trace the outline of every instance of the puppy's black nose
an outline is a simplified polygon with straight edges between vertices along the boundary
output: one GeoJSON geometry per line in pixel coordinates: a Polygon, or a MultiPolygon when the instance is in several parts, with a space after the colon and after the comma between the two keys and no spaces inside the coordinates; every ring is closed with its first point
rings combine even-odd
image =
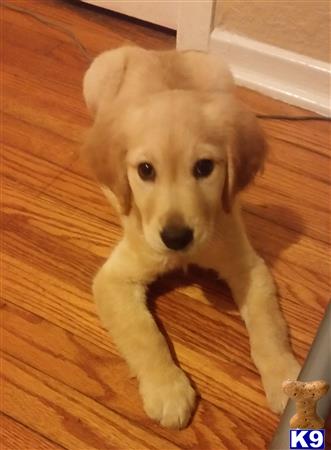
{"type": "Polygon", "coordinates": [[[160,234],[162,240],[167,247],[172,250],[181,250],[188,246],[188,245],[193,239],[193,229],[186,227],[170,226],[166,226],[160,234]]]}

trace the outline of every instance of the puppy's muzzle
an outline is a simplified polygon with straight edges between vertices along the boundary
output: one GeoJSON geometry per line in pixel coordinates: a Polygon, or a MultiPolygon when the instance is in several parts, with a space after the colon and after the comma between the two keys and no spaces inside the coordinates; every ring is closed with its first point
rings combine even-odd
{"type": "Polygon", "coordinates": [[[184,249],[192,242],[193,238],[193,230],[188,227],[170,226],[166,226],[160,234],[162,240],[166,247],[172,250],[178,251],[184,249]]]}

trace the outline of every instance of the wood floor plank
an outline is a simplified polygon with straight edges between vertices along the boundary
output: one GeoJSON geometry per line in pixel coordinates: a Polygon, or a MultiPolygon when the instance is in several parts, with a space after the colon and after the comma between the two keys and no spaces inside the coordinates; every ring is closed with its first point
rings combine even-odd
{"type": "MultiPolygon", "coordinates": [[[[48,129],[43,125],[39,125],[28,118],[25,120],[16,116],[4,112],[2,116],[3,129],[1,137],[2,145],[10,148],[3,147],[3,152],[4,164],[8,164],[10,159],[14,159],[12,163],[13,165],[18,158],[14,156],[16,151],[26,159],[35,161],[41,159],[49,163],[48,167],[50,171],[56,170],[70,166],[79,156],[79,143],[75,144],[73,140],[65,138],[64,136],[48,129]],[[50,164],[54,164],[52,168],[50,164]]],[[[5,165],[1,170],[7,170],[5,165]]]]}
{"type": "Polygon", "coordinates": [[[0,442],[2,450],[63,450],[64,447],[60,446],[38,434],[34,432],[29,428],[14,420],[8,416],[1,414],[0,417],[0,442]]]}
{"type": "MultiPolygon", "coordinates": [[[[269,131],[265,124],[267,140],[269,147],[269,152],[267,160],[271,164],[275,164],[284,169],[292,172],[306,175],[310,178],[314,178],[330,185],[330,174],[331,162],[329,152],[326,154],[315,151],[313,147],[307,147],[293,144],[287,141],[284,135],[274,138],[269,131]]],[[[324,126],[326,132],[325,146],[327,149],[329,145],[328,138],[330,134],[330,125],[326,124],[324,126]]]]}
{"type": "Polygon", "coordinates": [[[330,212],[328,203],[329,197],[329,183],[322,182],[313,178],[309,178],[309,183],[305,182],[308,178],[298,172],[294,178],[293,171],[290,171],[283,167],[280,167],[274,164],[268,171],[268,177],[263,177],[259,178],[260,186],[270,191],[277,189],[285,201],[288,197],[297,202],[301,199],[304,199],[306,205],[313,209],[315,213],[321,211],[330,212]],[[316,192],[319,193],[318,201],[316,201],[316,192]],[[278,183],[281,178],[282,182],[278,183]]]}
{"type": "Polygon", "coordinates": [[[83,113],[78,120],[75,118],[75,108],[77,116],[78,109],[77,102],[73,102],[68,98],[54,93],[50,96],[50,91],[46,91],[48,95],[38,86],[37,81],[34,83],[30,83],[25,79],[19,79],[7,73],[3,81],[3,89],[7,92],[3,104],[4,111],[9,114],[17,117],[23,121],[32,123],[39,127],[48,129],[55,134],[62,134],[65,138],[78,141],[80,135],[82,136],[83,129],[81,124],[77,120],[88,122],[86,117],[83,113]],[[22,87],[28,85],[28,91],[22,87]],[[30,101],[33,97],[33,102],[30,101]]]}
{"type": "MultiPolygon", "coordinates": [[[[283,121],[271,121],[267,123],[263,123],[263,127],[267,131],[267,135],[274,137],[285,143],[283,144],[289,143],[305,149],[308,153],[321,154],[329,158],[330,156],[329,152],[330,134],[330,123],[324,123],[312,122],[308,127],[306,121],[289,123],[289,122],[285,120],[283,121]]],[[[309,114],[311,113],[297,109],[296,111],[296,115],[309,114]]]]}
{"type": "Polygon", "coordinates": [[[12,184],[23,187],[28,185],[32,195],[36,196],[46,191],[54,182],[59,176],[63,169],[56,165],[47,164],[47,165],[40,163],[38,159],[34,159],[32,163],[29,154],[22,151],[22,158],[19,159],[15,157],[17,149],[10,146],[5,143],[2,143],[2,163],[0,169],[1,176],[11,181],[12,184]],[[38,170],[36,170],[36,164],[38,164],[38,170]],[[30,180],[32,183],[28,184],[30,180]]]}
{"type": "Polygon", "coordinates": [[[29,36],[30,40],[22,40],[21,36],[23,28],[4,21],[4,32],[8,37],[5,44],[6,51],[4,55],[3,64],[5,71],[5,79],[7,83],[11,82],[13,86],[20,87],[20,83],[26,80],[32,91],[28,94],[37,98],[38,93],[34,91],[37,82],[39,81],[40,92],[46,92],[57,94],[58,100],[62,102],[66,105],[69,101],[72,102],[73,116],[76,114],[81,116],[82,118],[87,117],[87,113],[82,109],[75,108],[76,105],[83,101],[82,90],[82,74],[88,67],[89,61],[85,60],[81,61],[76,58],[67,58],[64,62],[54,54],[59,46],[59,39],[49,37],[39,42],[40,34],[32,29],[25,31],[29,36]],[[61,63],[66,64],[67,71],[61,70],[61,63]],[[67,76],[70,69],[70,77],[67,76]],[[34,43],[35,39],[37,42],[36,46],[34,43]]]}
{"type": "MultiPolygon", "coordinates": [[[[303,121],[271,120],[259,120],[269,138],[274,138],[282,142],[284,146],[289,143],[298,147],[305,149],[307,153],[321,154],[330,159],[330,123],[317,121],[309,122],[303,121]]],[[[251,109],[257,113],[268,114],[280,114],[292,116],[305,115],[316,115],[315,113],[298,108],[260,94],[251,90],[244,88],[238,88],[238,93],[241,98],[251,109]]]]}
{"type": "MultiPolygon", "coordinates": [[[[137,45],[148,46],[155,48],[173,48],[175,45],[175,39],[174,32],[162,32],[159,27],[147,27],[142,23],[138,21],[133,21],[129,22],[122,16],[96,8],[85,7],[87,5],[73,4],[69,4],[66,1],[50,0],[43,6],[37,2],[29,2],[29,9],[37,13],[41,13],[48,18],[59,22],[66,26],[70,25],[70,29],[74,31],[90,50],[92,54],[100,51],[104,48],[109,48],[113,45],[123,45],[135,42],[137,45]],[[102,33],[102,37],[100,40],[100,33],[102,33]]],[[[72,42],[63,34],[58,37],[65,41],[72,42]]],[[[42,33],[47,33],[41,26],[38,30],[42,33]]],[[[20,0],[16,0],[19,4],[20,0]]]]}
{"type": "MultiPolygon", "coordinates": [[[[61,164],[56,164],[51,160],[57,156],[55,152],[46,160],[30,153],[26,153],[23,148],[19,147],[14,142],[11,146],[4,142],[3,149],[3,163],[0,169],[0,173],[9,180],[16,183],[22,187],[27,188],[40,194],[45,194],[61,203],[70,205],[74,208],[90,215],[98,218],[107,223],[119,226],[119,220],[102,193],[96,182],[89,178],[87,171],[85,176],[77,175],[75,172],[76,163],[73,168],[70,162],[64,171],[61,164]],[[38,171],[33,170],[35,166],[39,167],[38,171]],[[58,180],[62,181],[54,183],[58,180]]],[[[77,166],[81,168],[81,163],[77,166]]]]}
{"type": "Polygon", "coordinates": [[[76,450],[77,448],[92,449],[121,449],[132,448],[136,445],[140,445],[142,449],[179,449],[176,445],[155,435],[151,438],[150,434],[141,427],[135,425],[130,421],[106,408],[97,402],[35,369],[17,360],[10,355],[4,354],[3,363],[1,370],[4,395],[3,402],[4,412],[40,434],[63,446],[68,449],[76,450]],[[46,425],[52,423],[52,428],[46,425]]]}

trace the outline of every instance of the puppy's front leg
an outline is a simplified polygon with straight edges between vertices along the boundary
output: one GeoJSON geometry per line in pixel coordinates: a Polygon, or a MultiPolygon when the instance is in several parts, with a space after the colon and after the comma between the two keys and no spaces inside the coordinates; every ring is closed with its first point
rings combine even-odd
{"type": "Polygon", "coordinates": [[[148,262],[140,260],[138,255],[131,252],[125,243],[120,243],[95,278],[93,290],[100,316],[105,326],[110,332],[116,344],[139,381],[139,386],[146,413],[166,427],[182,428],[188,423],[195,401],[195,393],[183,371],[174,364],[166,342],[146,306],[146,286],[155,276],[155,266],[148,271],[148,262]]]}
{"type": "Polygon", "coordinates": [[[288,379],[296,379],[300,371],[300,367],[293,355],[288,339],[287,328],[279,308],[274,283],[270,273],[263,260],[256,255],[256,259],[252,265],[243,265],[239,268],[234,266],[234,273],[227,280],[248,330],[250,341],[252,358],[260,373],[269,404],[273,411],[279,413],[283,411],[287,401],[287,397],[282,391],[282,382],[288,379]]]}
{"type": "Polygon", "coordinates": [[[296,379],[300,370],[300,366],[294,357],[288,340],[287,327],[280,311],[276,293],[276,289],[271,275],[263,260],[255,253],[250,244],[238,214],[228,218],[224,228],[220,234],[220,239],[213,243],[213,250],[208,257],[208,266],[215,269],[219,274],[229,285],[248,330],[250,341],[252,358],[260,373],[267,397],[272,410],[280,413],[286,405],[287,397],[282,391],[281,383],[287,379],[296,379]]]}

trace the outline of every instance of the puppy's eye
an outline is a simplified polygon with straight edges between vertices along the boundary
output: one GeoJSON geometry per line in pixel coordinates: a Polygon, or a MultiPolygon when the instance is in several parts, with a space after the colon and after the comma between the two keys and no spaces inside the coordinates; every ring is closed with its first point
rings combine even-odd
{"type": "Polygon", "coordinates": [[[150,163],[146,162],[145,162],[138,164],[138,173],[141,179],[145,181],[154,181],[156,175],[154,167],[150,163]]]}
{"type": "Polygon", "coordinates": [[[200,159],[202,160],[198,160],[194,166],[193,170],[193,174],[195,178],[201,178],[208,177],[212,172],[214,168],[214,163],[212,160],[208,159],[200,159]]]}

